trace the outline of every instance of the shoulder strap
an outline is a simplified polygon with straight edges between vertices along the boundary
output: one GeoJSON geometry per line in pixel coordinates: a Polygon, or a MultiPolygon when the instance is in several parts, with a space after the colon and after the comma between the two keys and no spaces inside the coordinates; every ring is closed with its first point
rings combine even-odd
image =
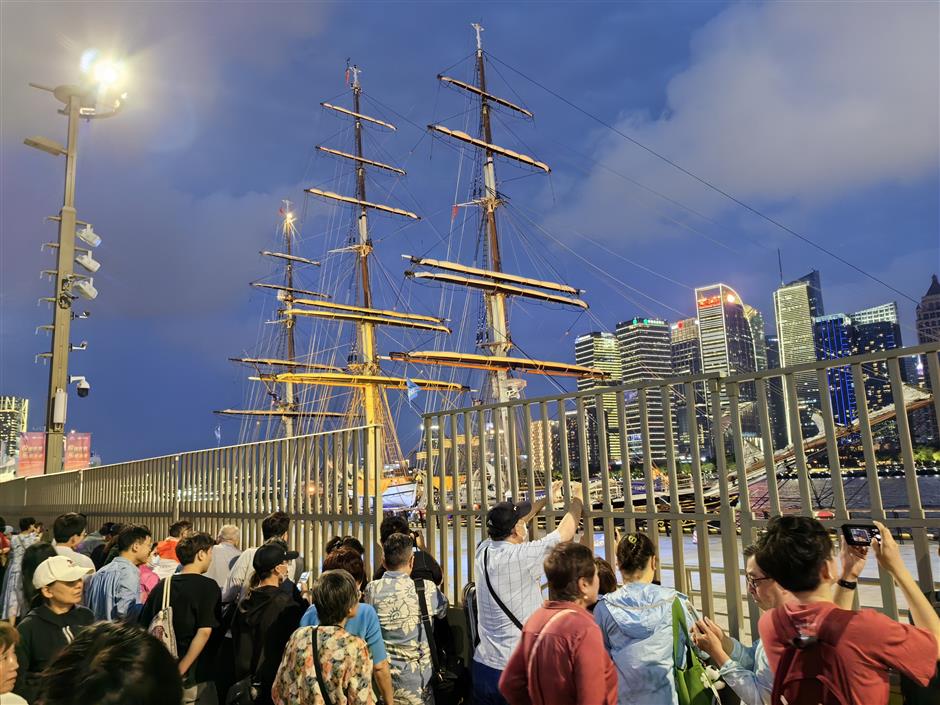
{"type": "Polygon", "coordinates": [[[530,688],[534,682],[532,670],[535,656],[541,642],[550,625],[564,614],[576,611],[572,609],[564,609],[558,611],[544,624],[534,642],[527,661],[527,682],[530,688]]]}
{"type": "Polygon", "coordinates": [[[162,609],[167,609],[170,604],[170,592],[171,580],[172,576],[168,576],[165,580],[164,588],[162,598],[162,609]]]}
{"type": "Polygon", "coordinates": [[[325,705],[333,705],[332,701],[329,695],[324,679],[318,651],[318,627],[313,627],[312,644],[313,657],[318,685],[325,705]]]}
{"type": "Polygon", "coordinates": [[[431,624],[426,599],[426,594],[424,580],[422,579],[414,582],[417,595],[422,623],[426,634],[431,655],[432,664],[435,671],[439,670],[438,656],[433,628],[431,624]]]}
{"type": "Polygon", "coordinates": [[[672,607],[672,625],[673,647],[673,661],[675,666],[679,668],[681,654],[680,647],[680,635],[686,628],[684,611],[682,606],[678,597],[673,600],[672,607]]]}
{"type": "Polygon", "coordinates": [[[489,545],[484,552],[484,574],[488,589],[494,600],[503,612],[520,631],[523,629],[523,625],[506,606],[493,589],[488,570],[488,557],[489,545]]]}

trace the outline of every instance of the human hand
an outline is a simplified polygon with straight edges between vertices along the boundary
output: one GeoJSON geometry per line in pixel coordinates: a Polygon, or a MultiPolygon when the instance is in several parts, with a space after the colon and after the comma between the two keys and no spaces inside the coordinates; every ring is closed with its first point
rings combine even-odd
{"type": "Polygon", "coordinates": [[[880,566],[885,569],[888,573],[895,577],[907,570],[900,555],[899,547],[887,527],[878,521],[874,521],[875,526],[879,529],[880,537],[872,540],[871,547],[880,566]]]}
{"type": "Polygon", "coordinates": [[[572,500],[577,499],[583,502],[584,500],[584,492],[582,484],[578,482],[572,482],[570,486],[571,498],[572,500]]]}
{"type": "Polygon", "coordinates": [[[865,546],[853,546],[843,539],[840,554],[840,560],[842,567],[841,578],[850,582],[856,582],[864,567],[868,555],[869,547],[865,546]]]}
{"type": "Polygon", "coordinates": [[[715,665],[721,667],[729,658],[728,653],[731,649],[725,648],[725,642],[727,638],[719,626],[707,618],[696,621],[693,625],[690,635],[694,645],[702,651],[708,654],[715,665]]]}
{"type": "Polygon", "coordinates": [[[413,531],[412,534],[416,547],[422,551],[426,550],[426,546],[422,532],[417,531],[413,531]]]}

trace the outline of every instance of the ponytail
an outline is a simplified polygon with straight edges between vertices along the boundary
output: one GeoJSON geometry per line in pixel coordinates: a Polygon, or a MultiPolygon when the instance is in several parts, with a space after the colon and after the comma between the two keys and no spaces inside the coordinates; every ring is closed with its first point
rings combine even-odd
{"type": "Polygon", "coordinates": [[[628,533],[620,540],[616,551],[618,566],[625,575],[632,575],[643,571],[647,566],[650,559],[656,555],[656,550],[654,544],[646,534],[640,533],[628,533]]]}

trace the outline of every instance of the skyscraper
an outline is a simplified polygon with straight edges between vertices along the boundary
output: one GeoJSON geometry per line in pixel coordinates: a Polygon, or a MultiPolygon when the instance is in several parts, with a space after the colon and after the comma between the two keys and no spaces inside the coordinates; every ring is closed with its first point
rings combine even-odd
{"type": "Polygon", "coordinates": [[[767,368],[767,357],[765,339],[764,321],[762,315],[759,310],[751,306],[745,304],[744,308],[744,312],[750,326],[754,348],[756,369],[759,371],[767,368]]]}
{"type": "MultiPolygon", "coordinates": [[[[579,379],[577,384],[579,391],[588,390],[600,386],[617,385],[622,378],[621,358],[616,336],[608,332],[593,332],[577,337],[575,344],[575,359],[577,364],[597,368],[609,374],[611,379],[607,382],[588,379],[579,379]]],[[[620,462],[621,458],[620,432],[615,393],[603,394],[602,402],[608,441],[608,459],[612,462],[620,462]]],[[[593,396],[585,400],[588,407],[593,408],[595,402],[593,396]]]]}
{"type": "MultiPolygon", "coordinates": [[[[813,320],[810,298],[810,284],[806,281],[799,281],[779,287],[773,294],[780,364],[782,368],[816,361],[813,320]]],[[[819,405],[819,388],[814,370],[794,374],[798,404],[802,409],[816,409],[819,405]]],[[[790,425],[789,398],[784,389],[784,399],[786,407],[786,422],[788,437],[792,439],[793,435],[790,425]]]]}
{"type": "MultiPolygon", "coordinates": [[[[664,320],[651,318],[635,317],[617,324],[616,333],[620,354],[622,379],[624,383],[636,383],[669,378],[672,373],[670,327],[664,320]]],[[[657,462],[665,460],[665,436],[661,391],[657,388],[648,388],[647,393],[647,412],[650,448],[652,459],[657,462]]],[[[626,404],[626,424],[631,456],[642,459],[642,430],[638,402],[630,395],[626,404]]]]}
{"type": "MultiPolygon", "coordinates": [[[[769,412],[772,442],[777,450],[787,446],[788,438],[785,417],[785,410],[782,377],[770,377],[767,382],[768,392],[769,412]]],[[[765,340],[765,347],[767,355],[768,369],[776,369],[780,368],[778,339],[776,335],[766,335],[765,340]]]]}
{"type": "MultiPolygon", "coordinates": [[[[687,376],[699,374],[703,371],[698,319],[688,318],[672,324],[670,329],[671,337],[672,369],[674,376],[687,376]]],[[[705,404],[705,388],[703,383],[696,383],[691,394],[687,388],[674,390],[675,427],[680,453],[688,453],[691,447],[687,410],[689,402],[696,407],[697,428],[701,448],[705,448],[704,431],[707,427],[707,412],[705,404]]]]}
{"type": "MultiPolygon", "coordinates": [[[[844,314],[835,314],[816,318],[814,325],[817,355],[819,360],[836,359],[854,355],[858,347],[856,330],[852,318],[844,314]]],[[[849,365],[827,369],[828,388],[835,422],[840,425],[850,425],[857,416],[857,410],[853,378],[849,365]]]]}
{"type": "Polygon", "coordinates": [[[812,270],[810,273],[791,282],[790,285],[804,283],[808,284],[808,292],[811,315],[813,318],[825,315],[823,300],[820,274],[818,270],[812,270]]]}
{"type": "Polygon", "coordinates": [[[12,396],[0,396],[0,450],[6,457],[14,457],[18,454],[20,434],[27,432],[28,410],[29,399],[12,396]]]}
{"type": "MultiPolygon", "coordinates": [[[[936,275],[932,275],[931,283],[916,310],[916,322],[918,334],[918,341],[922,344],[940,342],[940,283],[936,275]]],[[[940,433],[934,409],[932,405],[924,409],[916,411],[914,417],[914,434],[917,442],[935,445],[940,441],[940,433]]],[[[929,389],[931,385],[927,357],[922,355],[921,364],[924,379],[929,389]]]]}
{"type": "MultiPolygon", "coordinates": [[[[745,315],[743,302],[737,292],[727,285],[721,283],[695,289],[697,317],[699,322],[699,330],[703,372],[719,372],[729,375],[756,371],[756,362],[750,324],[745,315]]],[[[742,399],[748,394],[742,387],[742,399]]],[[[722,406],[726,405],[726,398],[722,395],[722,406]]],[[[753,398],[752,390],[749,398],[753,398]]]]}
{"type": "Polygon", "coordinates": [[[850,315],[856,325],[861,325],[870,323],[887,322],[895,324],[899,323],[898,307],[897,302],[889,302],[884,304],[860,310],[850,315]]]}
{"type": "MultiPolygon", "coordinates": [[[[855,326],[856,334],[856,353],[861,354],[875,353],[901,347],[900,325],[889,321],[875,321],[855,326]]],[[[892,404],[893,399],[887,362],[872,362],[863,366],[866,378],[865,390],[869,409],[876,410],[892,404]]],[[[902,376],[906,376],[902,366],[902,376]]]]}

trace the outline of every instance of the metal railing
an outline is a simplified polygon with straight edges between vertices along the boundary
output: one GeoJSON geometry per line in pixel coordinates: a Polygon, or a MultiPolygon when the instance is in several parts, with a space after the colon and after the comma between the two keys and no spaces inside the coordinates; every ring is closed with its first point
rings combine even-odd
{"type": "Polygon", "coordinates": [[[197,529],[215,535],[224,523],[241,527],[243,547],[261,544],[261,519],[277,509],[291,515],[291,547],[301,553],[313,569],[321,565],[323,544],[333,535],[354,535],[367,547],[368,562],[372,563],[372,548],[378,544],[378,517],[382,516],[381,484],[374,468],[380,467],[381,430],[376,427],[358,427],[311,435],[202,450],[54,474],[16,479],[0,484],[0,512],[12,521],[21,516],[34,516],[49,527],[56,516],[66,512],[81,512],[88,517],[90,530],[105,521],[147,524],[156,539],[164,538],[170,524],[181,519],[191,520],[197,529]]]}
{"type": "MultiPolygon", "coordinates": [[[[917,477],[909,416],[917,409],[940,416],[940,397],[902,382],[902,358],[922,354],[931,389],[940,389],[939,344],[930,344],[730,376],[700,374],[425,414],[423,418],[426,516],[428,546],[444,569],[446,592],[455,599],[466,582],[475,579],[472,551],[485,536],[485,508],[505,497],[545,498],[546,506],[533,532],[536,536],[555,527],[565,511],[545,489],[560,479],[564,498],[570,498],[572,481],[582,481],[592,500],[585,502],[582,541],[598,549],[615,566],[615,530],[644,530],[658,547],[662,541],[670,542],[672,583],[679,591],[690,591],[686,560],[695,555],[700,573],[699,602],[705,614],[715,614],[715,583],[723,581],[730,633],[740,635],[745,619],[741,545],[751,542],[774,514],[827,509],[832,515],[822,521],[834,531],[851,517],[871,517],[912,535],[917,579],[924,589],[935,587],[928,533],[940,533],[940,512],[925,513],[917,477]],[[888,434],[897,442],[903,462],[904,510],[886,512],[879,482],[873,425],[893,418],[896,429],[888,434]],[[829,390],[829,370],[850,370],[855,389],[856,425],[849,429],[835,425],[829,390]],[[822,391],[814,415],[822,421],[821,433],[804,439],[806,403],[798,396],[798,374],[813,372],[822,391]],[[860,480],[843,477],[839,441],[848,437],[861,447],[860,480]],[[649,410],[651,397],[662,405],[662,434],[666,437],[662,457],[653,457],[649,410]],[[891,407],[869,409],[866,392],[875,385],[890,393],[904,413],[893,414],[891,407]],[[831,488],[831,500],[815,496],[811,463],[815,454],[831,488]],[[764,468],[772,468],[760,509],[751,506],[753,488],[765,474],[764,468]],[[867,482],[867,498],[847,500],[846,484],[867,482]],[[787,501],[788,479],[778,488],[777,472],[789,468],[797,486],[787,501]],[[781,424],[789,426],[791,444],[773,446],[781,424]],[[707,535],[720,533],[720,551],[713,557],[707,535]],[[612,394],[616,402],[616,414],[598,413],[612,394]],[[641,428],[637,438],[627,435],[629,414],[634,428],[641,428]],[[702,458],[711,458],[710,473],[702,458]]],[[[897,619],[899,606],[891,577],[880,573],[881,610],[897,619]]],[[[750,603],[748,617],[756,625],[757,609],[750,603]]]]}

